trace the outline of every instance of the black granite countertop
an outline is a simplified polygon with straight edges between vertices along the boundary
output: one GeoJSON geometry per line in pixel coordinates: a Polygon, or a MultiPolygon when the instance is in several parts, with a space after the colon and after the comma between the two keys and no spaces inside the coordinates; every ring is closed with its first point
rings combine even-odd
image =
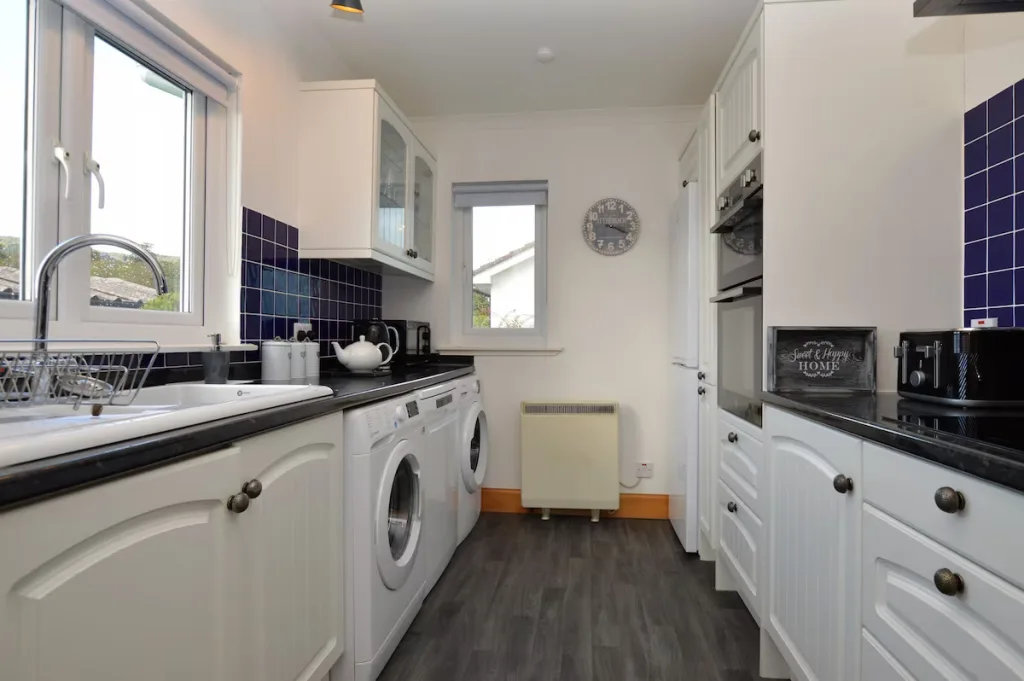
{"type": "Polygon", "coordinates": [[[115,479],[125,475],[213,452],[250,437],[307,420],[418,390],[474,373],[472,364],[443,364],[437,363],[378,377],[360,376],[340,372],[323,374],[321,384],[334,388],[334,396],[292,404],[90,449],[8,467],[0,469],[0,510],[115,479]]]}
{"type": "Polygon", "coordinates": [[[822,395],[764,392],[761,397],[765,403],[795,412],[804,417],[850,434],[971,475],[1014,490],[1024,492],[1024,410],[961,409],[905,399],[894,393],[880,393],[873,395],[822,395]]]}

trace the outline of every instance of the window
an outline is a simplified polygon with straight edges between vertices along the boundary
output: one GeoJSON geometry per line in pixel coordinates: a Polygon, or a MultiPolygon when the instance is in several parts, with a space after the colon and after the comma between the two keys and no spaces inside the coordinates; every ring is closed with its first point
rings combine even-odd
{"type": "Polygon", "coordinates": [[[544,338],[546,317],[546,226],[547,182],[516,183],[454,184],[456,240],[461,242],[463,256],[458,279],[461,283],[457,336],[463,336],[463,344],[470,345],[488,337],[500,339],[506,345],[518,338],[534,346],[544,338]]]}
{"type": "MultiPolygon", "coordinates": [[[[161,265],[170,287],[167,294],[159,295],[150,270],[140,258],[117,248],[98,247],[75,254],[61,262],[52,301],[51,338],[153,339],[164,344],[205,344],[209,332],[237,339],[239,207],[231,207],[238,194],[236,73],[162,18],[124,0],[21,0],[0,7],[0,77],[7,92],[17,93],[21,100],[0,114],[0,318],[28,320],[32,314],[32,282],[42,257],[60,242],[85,234],[109,234],[127,238],[145,247],[161,265]]],[[[29,338],[29,323],[3,323],[6,338],[29,338]]]]}

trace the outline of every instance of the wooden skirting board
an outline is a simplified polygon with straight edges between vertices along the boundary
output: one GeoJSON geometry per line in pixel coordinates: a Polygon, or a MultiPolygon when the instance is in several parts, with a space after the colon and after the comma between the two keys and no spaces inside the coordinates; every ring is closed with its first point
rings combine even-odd
{"type": "MultiPolygon", "coordinates": [[[[667,495],[630,494],[620,494],[620,508],[616,511],[602,511],[601,516],[607,518],[668,519],[669,500],[667,495]]],[[[540,509],[526,509],[521,504],[521,490],[515,489],[483,488],[481,496],[481,511],[486,512],[519,514],[540,513],[540,509]]],[[[590,510],[566,510],[552,509],[553,514],[580,515],[590,516],[590,510]]]]}

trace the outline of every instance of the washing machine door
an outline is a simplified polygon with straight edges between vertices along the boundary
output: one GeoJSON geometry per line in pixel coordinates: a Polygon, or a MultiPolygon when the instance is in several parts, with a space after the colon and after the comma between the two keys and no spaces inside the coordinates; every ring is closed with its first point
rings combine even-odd
{"type": "Polygon", "coordinates": [[[465,420],[461,440],[459,454],[462,481],[467,491],[474,494],[479,491],[484,481],[489,453],[489,438],[486,414],[483,410],[481,405],[478,401],[472,405],[465,420]]]}
{"type": "Polygon", "coordinates": [[[392,451],[381,479],[376,513],[375,546],[379,573],[385,585],[392,590],[398,590],[406,583],[413,568],[419,549],[422,527],[423,495],[421,487],[421,467],[411,442],[403,439],[392,451]]]}

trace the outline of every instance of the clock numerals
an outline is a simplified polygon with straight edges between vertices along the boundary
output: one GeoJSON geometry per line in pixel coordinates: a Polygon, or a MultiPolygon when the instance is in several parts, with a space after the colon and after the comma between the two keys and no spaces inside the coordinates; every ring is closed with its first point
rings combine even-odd
{"type": "Polygon", "coordinates": [[[619,239],[617,243],[618,248],[622,249],[625,248],[626,244],[626,240],[624,239],[619,239]]]}
{"type": "Polygon", "coordinates": [[[604,239],[600,239],[597,241],[598,247],[599,248],[604,248],[605,241],[604,239]]]}

